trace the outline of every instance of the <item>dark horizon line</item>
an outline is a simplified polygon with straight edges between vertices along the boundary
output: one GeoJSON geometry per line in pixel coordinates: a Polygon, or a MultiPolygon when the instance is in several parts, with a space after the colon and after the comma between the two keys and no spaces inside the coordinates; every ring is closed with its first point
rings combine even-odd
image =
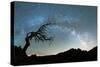
{"type": "Polygon", "coordinates": [[[97,47],[97,44],[96,46],[92,48],[89,50],[83,50],[80,48],[71,48],[65,51],[60,52],[55,54],[47,55],[43,55],[31,54],[30,56],[26,55],[29,57],[33,55],[34,57],[34,55],[38,57],[50,56],[54,56],[59,54],[62,53],[72,50],[79,50],[88,52],[97,47]]]}

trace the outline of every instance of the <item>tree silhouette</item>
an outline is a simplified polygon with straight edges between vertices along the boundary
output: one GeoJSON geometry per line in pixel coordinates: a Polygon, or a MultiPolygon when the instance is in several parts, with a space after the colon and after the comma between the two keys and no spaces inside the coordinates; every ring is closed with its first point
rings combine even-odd
{"type": "Polygon", "coordinates": [[[53,39],[53,37],[48,37],[47,33],[47,29],[48,25],[51,25],[53,23],[47,23],[42,25],[41,25],[39,29],[35,32],[31,32],[27,33],[26,38],[25,36],[25,40],[26,42],[24,48],[23,49],[24,53],[30,45],[30,39],[31,41],[33,37],[35,41],[43,41],[41,42],[46,41],[52,41],[53,39]]]}

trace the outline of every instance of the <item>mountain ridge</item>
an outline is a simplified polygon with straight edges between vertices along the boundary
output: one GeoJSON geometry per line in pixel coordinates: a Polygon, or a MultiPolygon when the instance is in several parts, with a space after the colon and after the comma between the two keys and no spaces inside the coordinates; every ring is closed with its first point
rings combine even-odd
{"type": "Polygon", "coordinates": [[[73,62],[88,61],[96,61],[97,59],[97,46],[92,49],[88,51],[79,49],[80,48],[76,49],[72,48],[66,51],[59,53],[55,55],[40,56],[37,56],[36,54],[29,56],[27,56],[27,55],[23,50],[21,47],[17,47],[13,45],[11,45],[11,64],[16,66],[17,65],[23,65],[38,64],[43,64],[54,63],[58,63],[73,62]]]}

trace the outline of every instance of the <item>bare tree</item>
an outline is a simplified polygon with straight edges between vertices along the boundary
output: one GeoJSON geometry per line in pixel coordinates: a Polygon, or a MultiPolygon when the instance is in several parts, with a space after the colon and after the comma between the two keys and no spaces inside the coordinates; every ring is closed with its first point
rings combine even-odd
{"type": "Polygon", "coordinates": [[[53,39],[53,37],[48,37],[47,32],[47,27],[53,23],[48,23],[41,25],[39,29],[35,32],[31,32],[27,33],[25,40],[26,42],[24,48],[23,47],[24,53],[30,45],[30,41],[33,37],[35,40],[36,41],[43,41],[41,42],[46,41],[52,41],[53,39]]]}

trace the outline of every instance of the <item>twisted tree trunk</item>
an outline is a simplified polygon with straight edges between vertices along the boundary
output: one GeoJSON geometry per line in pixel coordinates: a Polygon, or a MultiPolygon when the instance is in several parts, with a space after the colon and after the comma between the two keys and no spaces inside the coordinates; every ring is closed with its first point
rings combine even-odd
{"type": "Polygon", "coordinates": [[[23,50],[25,53],[27,49],[30,45],[30,41],[34,35],[31,33],[35,33],[34,32],[31,32],[27,33],[25,40],[26,44],[25,42],[25,45],[23,49],[23,50]]]}
{"type": "Polygon", "coordinates": [[[26,42],[24,47],[23,50],[25,53],[27,49],[30,45],[30,40],[29,36],[26,36],[25,40],[26,42]]]}

